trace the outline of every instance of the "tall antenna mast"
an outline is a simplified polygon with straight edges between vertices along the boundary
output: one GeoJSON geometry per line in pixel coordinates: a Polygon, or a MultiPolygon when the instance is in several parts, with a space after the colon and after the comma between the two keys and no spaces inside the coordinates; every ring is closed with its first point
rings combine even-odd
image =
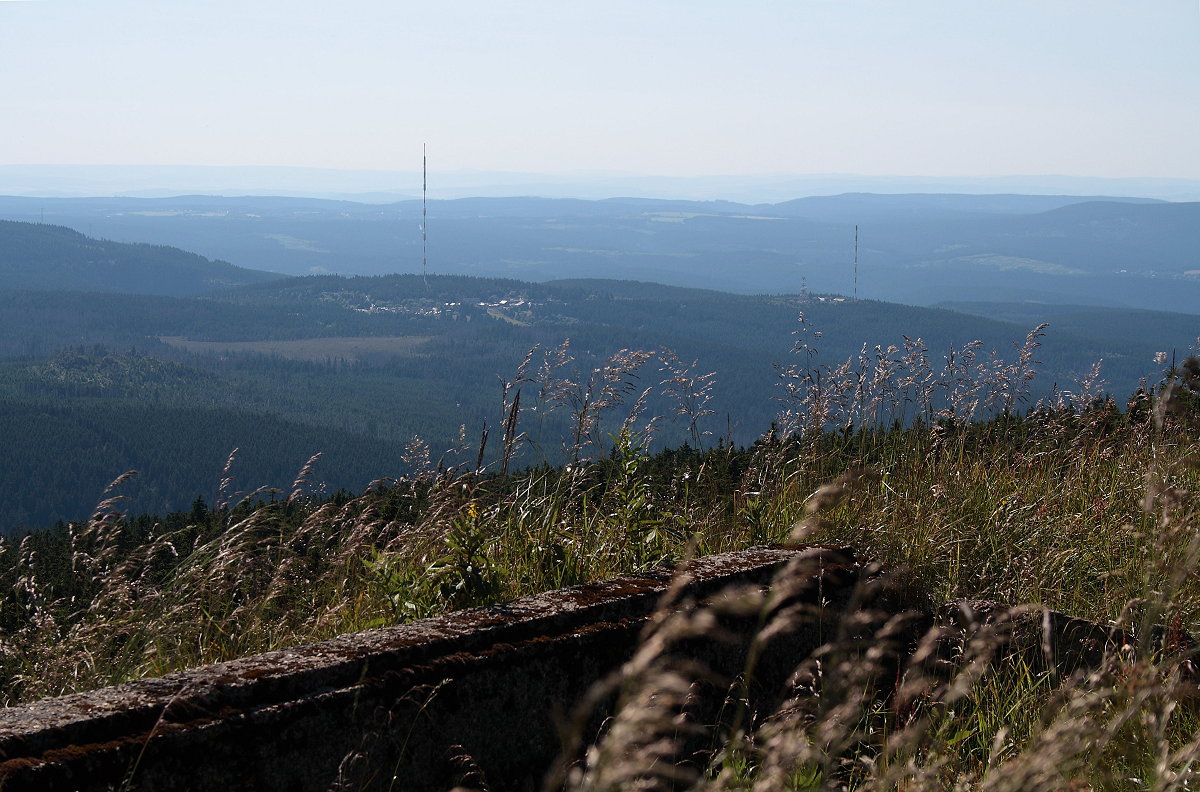
{"type": "Polygon", "coordinates": [[[857,302],[858,262],[858,226],[856,223],[855,230],[854,259],[854,271],[853,294],[853,299],[857,302]]]}
{"type": "Polygon", "coordinates": [[[428,289],[427,272],[427,163],[426,148],[423,143],[422,216],[421,227],[422,249],[422,267],[423,281],[428,289]]]}

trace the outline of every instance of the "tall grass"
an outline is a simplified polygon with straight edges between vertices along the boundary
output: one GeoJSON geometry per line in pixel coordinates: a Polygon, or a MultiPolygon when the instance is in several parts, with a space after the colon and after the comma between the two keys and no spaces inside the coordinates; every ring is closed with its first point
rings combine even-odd
{"type": "MultiPolygon", "coordinates": [[[[376,483],[358,496],[320,497],[311,483],[320,461],[310,460],[285,498],[220,492],[215,505],[153,521],[122,516],[118,480],[90,520],[60,534],[35,533],[0,550],[5,590],[0,605],[0,694],[6,704],[88,688],[676,562],[681,558],[772,542],[847,543],[893,572],[891,580],[932,610],[953,599],[1032,603],[1146,634],[1151,623],[1191,631],[1200,613],[1196,506],[1200,364],[1193,359],[1123,405],[1101,395],[1098,368],[1071,390],[1031,406],[1028,392],[1043,327],[1035,328],[1008,359],[970,343],[934,362],[920,339],[869,349],[836,366],[816,366],[819,334],[802,320],[791,364],[780,366],[780,420],[753,448],[704,447],[713,379],[669,353],[621,352],[593,372],[574,373],[568,346],[530,352],[512,379],[501,381],[499,450],[488,453],[488,430],[436,461],[420,440],[410,446],[411,475],[376,483]],[[567,416],[566,466],[518,469],[530,439],[522,427],[557,411],[567,416]],[[645,414],[656,389],[692,443],[684,449],[650,451],[662,418],[645,414]],[[656,358],[662,382],[646,387],[639,378],[656,358]]],[[[894,698],[875,695],[900,623],[873,619],[867,607],[858,626],[798,670],[789,704],[772,715],[696,725],[681,714],[699,670],[672,662],[666,648],[679,637],[716,632],[713,613],[689,608],[666,614],[626,671],[625,706],[562,782],[579,789],[710,787],[716,789],[843,788],[884,789],[1188,788],[1200,735],[1191,706],[1178,695],[1187,669],[1170,653],[1117,655],[1088,675],[1061,680],[1017,663],[996,666],[996,626],[960,638],[945,665],[947,636],[931,633],[910,660],[894,698]],[[707,760],[679,762],[655,730],[669,723],[684,731],[709,729],[707,760]]],[[[761,614],[764,636],[801,617],[759,592],[722,606],[761,614]]],[[[801,586],[804,569],[792,566],[775,589],[801,586]]]]}
{"type": "MultiPolygon", "coordinates": [[[[721,615],[732,610],[758,612],[752,646],[820,617],[821,611],[779,607],[792,592],[819,579],[818,564],[802,556],[779,572],[768,591],[754,590],[704,606],[667,603],[615,685],[622,691],[618,710],[584,752],[569,753],[555,782],[574,790],[896,790],[1187,790],[1200,785],[1200,715],[1192,631],[1197,621],[1200,527],[1195,500],[1183,486],[1195,486],[1197,361],[1191,360],[1184,376],[1164,387],[1151,415],[1133,404],[1123,415],[1103,400],[1080,412],[1060,406],[932,433],[919,429],[887,434],[879,444],[856,438],[851,447],[882,470],[854,467],[812,492],[790,538],[849,541],[900,572],[862,585],[919,590],[932,600],[991,598],[1036,606],[996,606],[988,621],[966,600],[958,608],[966,628],[938,622],[910,650],[903,613],[873,610],[871,591],[860,590],[860,605],[846,610],[835,636],[798,663],[786,687],[793,696],[780,706],[745,717],[698,718],[696,698],[724,683],[733,702],[754,668],[713,681],[718,669],[681,666],[671,647],[705,633],[712,642],[731,640],[721,615]],[[1113,646],[1075,671],[1054,665],[1039,626],[1046,604],[1112,624],[1113,646]],[[689,747],[699,732],[715,747],[701,762],[689,747]]],[[[773,452],[799,466],[778,479],[786,491],[802,478],[795,473],[838,442],[823,433],[793,441],[801,455],[773,452]]]]}

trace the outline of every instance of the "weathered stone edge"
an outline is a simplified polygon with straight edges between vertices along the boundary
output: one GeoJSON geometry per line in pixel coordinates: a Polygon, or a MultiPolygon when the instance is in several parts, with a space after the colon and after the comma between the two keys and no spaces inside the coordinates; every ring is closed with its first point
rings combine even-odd
{"type": "MultiPolygon", "coordinates": [[[[540,635],[560,635],[599,621],[648,614],[669,586],[675,571],[666,569],[576,586],[416,622],[340,636],[330,640],[242,658],[103,689],[44,700],[0,710],[0,762],[39,755],[66,746],[108,741],[127,735],[145,733],[177,711],[185,722],[187,712],[210,711],[224,707],[240,710],[265,708],[359,685],[369,665],[372,675],[410,666],[453,653],[478,653],[498,644],[516,642],[540,635]]],[[[704,597],[736,582],[763,582],[774,569],[795,555],[796,551],[771,546],[695,559],[683,569],[692,579],[688,596],[704,597]]]]}

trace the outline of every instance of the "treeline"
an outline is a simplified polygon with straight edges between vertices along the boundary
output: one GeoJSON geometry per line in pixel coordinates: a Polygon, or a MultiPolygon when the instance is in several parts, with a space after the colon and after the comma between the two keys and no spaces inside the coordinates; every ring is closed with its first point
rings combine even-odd
{"type": "MultiPolygon", "coordinates": [[[[190,412],[187,431],[181,431],[182,414],[154,410],[127,416],[128,437],[101,436],[112,459],[124,459],[140,425],[148,432],[179,432],[180,449],[191,449],[159,469],[152,466],[106,490],[107,482],[83,460],[61,458],[70,441],[60,439],[81,428],[70,416],[43,412],[38,418],[50,428],[41,438],[45,453],[35,475],[55,477],[66,487],[88,480],[95,493],[86,505],[94,520],[117,526],[120,548],[140,549],[152,536],[171,534],[179,548],[209,541],[246,516],[266,512],[281,532],[294,530],[321,513],[335,514],[351,503],[353,513],[338,518],[417,525],[429,517],[430,493],[452,480],[480,514],[518,497],[535,502],[535,493],[584,492],[595,502],[675,504],[670,508],[720,522],[753,519],[762,486],[781,487],[779,467],[798,459],[819,460],[823,476],[863,467],[883,471],[927,457],[929,464],[962,464],[978,458],[1020,460],[1118,444],[1128,433],[1153,425],[1156,419],[1151,393],[1121,403],[1100,399],[1083,409],[1038,407],[1025,412],[965,423],[948,420],[937,426],[873,427],[806,435],[774,427],[752,444],[734,447],[718,439],[703,448],[685,443],[651,452],[639,443],[647,437],[629,435],[600,455],[567,467],[544,464],[503,473],[495,466],[473,473],[473,448],[453,459],[421,457],[419,453],[341,436],[341,445],[309,467],[297,444],[305,439],[293,427],[266,418],[260,436],[276,435],[282,443],[244,447],[227,466],[225,446],[236,433],[254,433],[246,423],[225,426],[228,414],[190,412]],[[167,505],[161,493],[184,482],[198,466],[211,476],[212,487],[191,497],[189,506],[167,505]],[[246,470],[273,470],[275,486],[252,489],[246,484],[246,470]],[[400,464],[407,473],[394,479],[371,478],[400,464]]],[[[83,531],[86,520],[58,518],[58,523],[34,529],[8,526],[10,549],[20,540],[24,555],[35,555],[43,596],[69,606],[76,581],[71,568],[71,534],[83,531]]],[[[1185,423],[1200,417],[1200,366],[1183,374],[1192,385],[1174,392],[1173,421],[1185,423]]],[[[0,578],[6,591],[19,591],[14,576],[23,554],[0,551],[0,578]]],[[[0,629],[13,629],[23,617],[18,600],[0,597],[0,629]]],[[[685,541],[688,525],[672,527],[685,541]]],[[[7,480],[14,471],[0,470],[7,480]]]]}

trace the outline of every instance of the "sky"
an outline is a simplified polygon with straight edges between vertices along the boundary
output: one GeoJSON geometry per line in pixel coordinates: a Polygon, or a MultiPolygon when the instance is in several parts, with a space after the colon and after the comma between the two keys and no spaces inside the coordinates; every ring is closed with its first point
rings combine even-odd
{"type": "Polygon", "coordinates": [[[441,170],[543,173],[645,173],[679,177],[722,174],[831,173],[972,176],[1043,174],[1101,177],[1200,178],[1200,2],[1196,0],[518,0],[285,0],[0,0],[0,165],[35,164],[282,166],[367,170],[414,170],[424,144],[441,170]]]}

